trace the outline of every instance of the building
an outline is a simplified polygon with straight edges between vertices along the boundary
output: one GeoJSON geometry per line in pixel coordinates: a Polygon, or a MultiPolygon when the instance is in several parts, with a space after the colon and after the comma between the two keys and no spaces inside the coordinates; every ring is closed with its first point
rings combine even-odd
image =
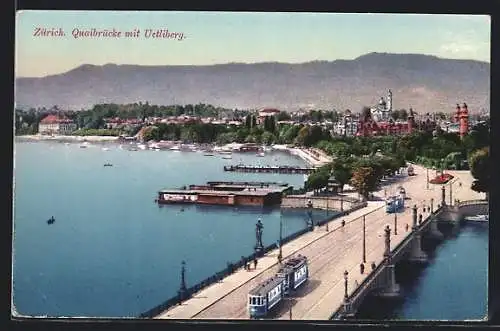
{"type": "Polygon", "coordinates": [[[392,93],[390,89],[389,88],[387,95],[387,103],[384,99],[384,97],[381,97],[378,104],[375,106],[370,108],[371,114],[373,119],[377,122],[389,121],[391,117],[392,109],[392,93]]]}
{"type": "Polygon", "coordinates": [[[280,110],[272,108],[265,108],[258,111],[257,124],[261,124],[264,123],[265,118],[268,117],[273,116],[277,116],[280,112],[280,110]]]}
{"type": "Polygon", "coordinates": [[[52,135],[56,134],[63,135],[69,135],[74,132],[77,128],[76,124],[72,120],[54,115],[48,115],[40,121],[39,126],[39,134],[45,134],[52,135]]]}

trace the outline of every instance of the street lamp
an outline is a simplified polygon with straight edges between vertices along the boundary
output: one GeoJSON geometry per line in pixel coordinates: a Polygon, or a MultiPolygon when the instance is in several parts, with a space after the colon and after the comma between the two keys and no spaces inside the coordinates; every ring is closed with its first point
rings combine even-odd
{"type": "Polygon", "coordinates": [[[312,214],[313,205],[311,200],[309,200],[307,204],[308,212],[308,225],[310,230],[313,231],[314,229],[314,224],[312,214]]]}
{"type": "Polygon", "coordinates": [[[434,198],[431,198],[430,201],[430,210],[432,214],[433,212],[433,206],[434,198]]]}
{"type": "Polygon", "coordinates": [[[430,169],[426,168],[427,171],[426,172],[427,177],[426,184],[426,188],[428,191],[429,187],[429,170],[430,169]]]}
{"type": "Polygon", "coordinates": [[[185,298],[187,290],[185,280],[185,263],[184,259],[181,263],[181,283],[179,291],[179,305],[185,298]]]}
{"type": "Polygon", "coordinates": [[[282,260],[282,212],[280,207],[280,224],[279,222],[280,227],[279,236],[279,249],[278,260],[280,264],[282,260]]]}
{"type": "Polygon", "coordinates": [[[362,253],[363,263],[366,263],[366,234],[365,219],[365,215],[363,215],[363,245],[362,247],[363,251],[362,253]]]}
{"type": "Polygon", "coordinates": [[[344,302],[347,302],[348,298],[348,272],[346,269],[344,272],[344,286],[345,290],[344,297],[344,302]]]}
{"type": "Polygon", "coordinates": [[[394,235],[397,235],[397,212],[394,212],[394,235]]]}

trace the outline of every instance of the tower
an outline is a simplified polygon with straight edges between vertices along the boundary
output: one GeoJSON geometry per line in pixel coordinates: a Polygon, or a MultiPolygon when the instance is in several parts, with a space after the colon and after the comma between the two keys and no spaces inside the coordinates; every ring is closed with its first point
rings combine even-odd
{"type": "Polygon", "coordinates": [[[387,98],[387,109],[390,113],[392,110],[392,92],[389,88],[387,98]]]}
{"type": "Polygon", "coordinates": [[[407,126],[408,130],[407,133],[410,134],[412,133],[415,123],[414,115],[413,110],[410,106],[409,113],[407,120],[407,126]]]}
{"type": "Polygon", "coordinates": [[[469,127],[468,120],[469,118],[468,111],[466,103],[463,103],[459,117],[459,129],[460,137],[462,138],[466,135],[468,134],[468,125],[469,127]]]}
{"type": "Polygon", "coordinates": [[[461,114],[461,108],[459,104],[457,102],[456,107],[456,112],[454,116],[454,122],[457,123],[459,122],[460,112],[461,114]]]}

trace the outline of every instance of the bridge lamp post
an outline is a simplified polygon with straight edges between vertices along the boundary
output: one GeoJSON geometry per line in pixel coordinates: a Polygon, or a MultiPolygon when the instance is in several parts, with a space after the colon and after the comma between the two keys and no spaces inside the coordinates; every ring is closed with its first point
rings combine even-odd
{"type": "Polygon", "coordinates": [[[365,219],[365,215],[363,215],[363,231],[362,254],[363,263],[366,263],[366,228],[365,219]]]}
{"type": "Polygon", "coordinates": [[[394,215],[394,235],[397,235],[397,212],[395,212],[394,215]]]}
{"type": "Polygon", "coordinates": [[[348,299],[348,272],[349,271],[345,270],[343,276],[344,274],[344,287],[345,291],[344,296],[344,302],[346,303],[348,299]]]}
{"type": "Polygon", "coordinates": [[[426,180],[426,189],[429,190],[429,170],[430,169],[426,168],[427,171],[426,172],[427,179],[426,180]]]}
{"type": "Polygon", "coordinates": [[[433,212],[433,206],[434,198],[431,198],[430,201],[430,210],[432,214],[433,212]]]}
{"type": "Polygon", "coordinates": [[[282,212],[280,207],[280,222],[279,224],[280,228],[279,235],[279,249],[278,260],[281,264],[282,258],[282,212]]]}

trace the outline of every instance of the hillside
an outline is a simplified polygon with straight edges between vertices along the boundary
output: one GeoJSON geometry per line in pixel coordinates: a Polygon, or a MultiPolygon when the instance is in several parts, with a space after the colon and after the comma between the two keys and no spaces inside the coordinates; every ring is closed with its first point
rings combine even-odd
{"type": "Polygon", "coordinates": [[[246,108],[273,107],[288,110],[311,107],[327,109],[351,109],[358,112],[362,106],[375,104],[388,88],[392,89],[394,108],[407,108],[411,105],[417,112],[451,111],[457,102],[466,102],[472,110],[489,109],[490,63],[476,61],[444,59],[433,56],[410,54],[369,53],[353,60],[317,61],[299,64],[273,63],[260,63],[250,64],[234,63],[206,66],[150,66],[109,64],[101,66],[85,64],[65,73],[38,78],[16,78],[16,104],[25,107],[51,106],[57,105],[63,108],[80,109],[99,103],[128,103],[144,101],[154,104],[170,104],[205,103],[232,108],[246,108]]]}

